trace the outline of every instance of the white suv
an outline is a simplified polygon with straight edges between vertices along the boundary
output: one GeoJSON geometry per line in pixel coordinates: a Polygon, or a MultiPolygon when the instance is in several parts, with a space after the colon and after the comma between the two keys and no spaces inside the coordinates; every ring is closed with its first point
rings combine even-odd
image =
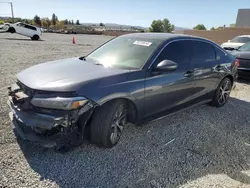
{"type": "Polygon", "coordinates": [[[14,24],[8,24],[9,26],[8,31],[11,33],[17,33],[21,35],[23,35],[29,37],[33,40],[39,40],[42,33],[41,30],[41,28],[35,26],[20,22],[18,22],[14,24]]]}

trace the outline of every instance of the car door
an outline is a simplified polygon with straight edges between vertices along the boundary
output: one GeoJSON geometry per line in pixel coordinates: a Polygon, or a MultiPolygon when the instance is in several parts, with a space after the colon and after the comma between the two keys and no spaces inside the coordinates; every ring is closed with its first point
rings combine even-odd
{"type": "Polygon", "coordinates": [[[24,34],[26,29],[24,24],[22,23],[18,23],[17,25],[16,23],[15,31],[16,29],[16,33],[23,35],[24,34]]]}
{"type": "Polygon", "coordinates": [[[223,68],[222,67],[224,66],[222,60],[224,59],[225,53],[220,49],[214,45],[208,42],[204,41],[192,41],[193,45],[193,55],[192,53],[191,61],[194,67],[194,79],[195,81],[194,88],[197,92],[195,96],[198,97],[196,98],[201,97],[200,100],[202,100],[206,99],[205,95],[208,98],[211,98],[215,89],[216,89],[221,78],[221,72],[223,72],[223,68]]]}
{"type": "Polygon", "coordinates": [[[191,99],[193,95],[194,78],[193,77],[192,70],[193,68],[190,62],[191,54],[191,45],[189,40],[178,40],[170,43],[163,49],[159,55],[156,60],[148,70],[145,82],[145,117],[153,115],[162,112],[171,108],[185,103],[191,99]],[[169,60],[173,61],[179,65],[176,70],[172,72],[155,72],[154,69],[162,60],[169,60]]]}
{"type": "Polygon", "coordinates": [[[25,24],[25,35],[29,37],[33,37],[35,33],[36,29],[35,27],[25,24]]]}

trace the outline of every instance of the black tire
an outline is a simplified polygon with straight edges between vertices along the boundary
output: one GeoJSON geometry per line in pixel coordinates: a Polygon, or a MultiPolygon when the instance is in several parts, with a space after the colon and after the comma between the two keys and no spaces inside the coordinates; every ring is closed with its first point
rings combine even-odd
{"type": "Polygon", "coordinates": [[[116,100],[107,103],[100,107],[96,109],[93,116],[90,128],[90,133],[91,141],[99,146],[103,147],[110,148],[116,145],[120,139],[123,128],[126,123],[127,113],[127,105],[125,101],[123,100],[116,100]],[[123,115],[119,116],[120,112],[123,115]],[[120,122],[118,122],[119,120],[120,118],[120,122]]]}
{"type": "Polygon", "coordinates": [[[16,28],[10,27],[8,30],[9,32],[13,34],[14,33],[16,32],[15,29],[16,28]]]}
{"type": "Polygon", "coordinates": [[[229,98],[231,90],[232,90],[232,83],[230,79],[226,77],[226,78],[223,79],[216,90],[211,104],[216,107],[221,107],[225,105],[229,98]]]}
{"type": "Polygon", "coordinates": [[[37,35],[35,35],[30,39],[35,40],[39,40],[39,36],[37,35]]]}

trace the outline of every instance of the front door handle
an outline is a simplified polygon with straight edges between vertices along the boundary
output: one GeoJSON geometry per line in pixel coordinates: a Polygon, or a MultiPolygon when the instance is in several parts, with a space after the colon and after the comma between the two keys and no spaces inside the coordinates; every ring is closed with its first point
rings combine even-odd
{"type": "Polygon", "coordinates": [[[184,72],[184,77],[190,77],[194,75],[194,71],[192,70],[188,70],[185,74],[184,72]]]}

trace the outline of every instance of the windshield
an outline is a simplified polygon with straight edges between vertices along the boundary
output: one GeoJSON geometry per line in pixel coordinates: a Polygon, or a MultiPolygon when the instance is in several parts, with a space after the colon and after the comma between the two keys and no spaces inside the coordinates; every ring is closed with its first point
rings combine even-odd
{"type": "Polygon", "coordinates": [[[123,36],[116,38],[105,44],[87,56],[86,59],[90,58],[90,60],[93,60],[96,64],[100,64],[106,67],[114,67],[124,69],[140,69],[146,62],[157,48],[157,47],[164,41],[159,39],[137,38],[126,36],[123,36]]]}
{"type": "Polygon", "coordinates": [[[250,42],[250,38],[248,37],[235,37],[235,38],[231,40],[231,42],[240,43],[245,43],[250,42]]]}
{"type": "Polygon", "coordinates": [[[250,51],[250,42],[249,42],[245,44],[238,49],[240,51],[250,51]]]}

